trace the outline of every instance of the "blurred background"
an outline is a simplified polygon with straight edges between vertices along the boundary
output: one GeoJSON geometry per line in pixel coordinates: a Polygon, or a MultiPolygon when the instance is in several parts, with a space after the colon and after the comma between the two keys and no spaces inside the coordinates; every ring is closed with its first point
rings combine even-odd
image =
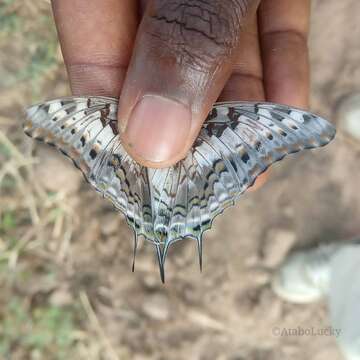
{"type": "Polygon", "coordinates": [[[51,149],[32,142],[22,132],[23,109],[32,103],[70,94],[48,1],[43,0],[0,0],[0,359],[139,359],[257,360],[288,359],[340,360],[334,337],[275,336],[273,329],[277,327],[322,329],[330,325],[325,303],[298,306],[283,302],[270,290],[271,275],[291,249],[321,242],[341,241],[360,234],[360,173],[359,168],[360,140],[342,130],[342,122],[346,108],[340,106],[344,98],[360,90],[360,3],[356,0],[313,0],[312,25],[310,44],[312,69],[312,109],[338,125],[338,138],[329,147],[289,158],[274,166],[268,183],[256,193],[247,194],[232,208],[216,220],[204,243],[204,269],[199,273],[195,242],[182,241],[171,248],[166,266],[166,285],[161,284],[152,246],[140,243],[135,273],[131,272],[133,244],[132,235],[122,216],[92,190],[72,163],[51,149]]]}

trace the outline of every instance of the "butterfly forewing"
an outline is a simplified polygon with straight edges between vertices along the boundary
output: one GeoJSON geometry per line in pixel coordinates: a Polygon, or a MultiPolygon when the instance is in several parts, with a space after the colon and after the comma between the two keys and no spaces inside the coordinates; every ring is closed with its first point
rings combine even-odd
{"type": "Polygon", "coordinates": [[[117,209],[124,213],[130,226],[134,229],[136,236],[142,235],[156,245],[159,262],[163,265],[161,245],[165,245],[165,253],[169,244],[185,237],[194,237],[197,241],[201,260],[201,238],[204,231],[210,228],[214,218],[235,201],[238,196],[254,183],[255,179],[273,163],[281,159],[288,154],[325,145],[335,136],[335,128],[325,120],[311,113],[283,105],[264,103],[236,102],[216,104],[204,124],[197,139],[185,159],[167,169],[148,169],[138,164],[127,154],[122,145],[117,131],[117,99],[101,97],[69,97],[33,106],[28,109],[24,130],[30,136],[54,145],[71,158],[93,187],[112,202],[117,209]]]}

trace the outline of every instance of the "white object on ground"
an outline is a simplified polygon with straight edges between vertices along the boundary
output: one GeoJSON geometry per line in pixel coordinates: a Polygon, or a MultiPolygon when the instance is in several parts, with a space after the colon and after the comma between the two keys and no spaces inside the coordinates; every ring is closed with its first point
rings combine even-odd
{"type": "Polygon", "coordinates": [[[360,360],[360,267],[360,245],[355,245],[351,246],[344,246],[332,257],[330,265],[331,267],[331,278],[328,299],[332,327],[340,330],[340,334],[337,340],[347,360],[360,360]]]}
{"type": "Polygon", "coordinates": [[[339,125],[347,134],[351,135],[354,139],[360,140],[360,92],[355,92],[343,98],[340,102],[338,106],[337,110],[339,125]]]}
{"type": "Polygon", "coordinates": [[[272,286],[275,293],[284,299],[292,302],[301,303],[307,303],[315,301],[321,298],[329,292],[330,272],[329,262],[331,257],[339,248],[339,244],[328,244],[330,245],[320,246],[314,249],[299,251],[290,255],[285,261],[275,275],[272,282],[272,286]]]}
{"type": "Polygon", "coordinates": [[[274,277],[272,284],[273,289],[277,295],[286,300],[299,303],[305,303],[314,301],[326,296],[329,308],[332,328],[338,332],[337,340],[346,360],[360,360],[360,244],[358,241],[344,244],[329,244],[320,246],[314,249],[296,252],[287,259],[274,277]]]}

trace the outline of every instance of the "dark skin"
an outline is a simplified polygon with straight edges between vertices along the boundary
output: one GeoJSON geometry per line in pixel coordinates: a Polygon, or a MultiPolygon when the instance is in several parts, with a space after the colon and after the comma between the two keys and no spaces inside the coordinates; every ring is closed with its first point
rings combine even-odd
{"type": "MultiPolygon", "coordinates": [[[[125,147],[132,157],[145,166],[156,167],[165,167],[173,164],[185,156],[197,135],[202,124],[215,101],[229,101],[250,100],[278,102],[302,108],[308,108],[309,84],[309,69],[307,41],[310,11],[310,0],[189,0],[91,0],[53,0],[52,3],[62,49],[69,76],[72,91],[74,95],[100,95],[120,97],[119,118],[119,130],[125,147]]],[[[254,186],[260,186],[267,174],[259,178],[254,186]]]]}

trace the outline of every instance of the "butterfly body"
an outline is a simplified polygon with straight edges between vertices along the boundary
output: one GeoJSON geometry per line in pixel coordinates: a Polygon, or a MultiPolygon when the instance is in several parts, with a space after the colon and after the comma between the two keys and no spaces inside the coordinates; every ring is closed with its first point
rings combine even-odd
{"type": "Polygon", "coordinates": [[[53,145],[72,159],[74,163],[83,173],[87,181],[125,215],[129,226],[134,230],[136,237],[143,236],[155,245],[162,275],[165,258],[168,248],[174,241],[188,237],[194,238],[198,244],[200,263],[201,259],[202,233],[211,227],[213,219],[229,206],[273,163],[280,160],[288,154],[325,145],[335,136],[335,129],[325,120],[311,113],[277,104],[240,102],[215,104],[202,128],[198,137],[185,159],[166,169],[152,169],[141,166],[128,155],[121,143],[117,128],[117,99],[103,97],[72,97],[51,101],[29,108],[24,128],[28,135],[53,145]]]}

